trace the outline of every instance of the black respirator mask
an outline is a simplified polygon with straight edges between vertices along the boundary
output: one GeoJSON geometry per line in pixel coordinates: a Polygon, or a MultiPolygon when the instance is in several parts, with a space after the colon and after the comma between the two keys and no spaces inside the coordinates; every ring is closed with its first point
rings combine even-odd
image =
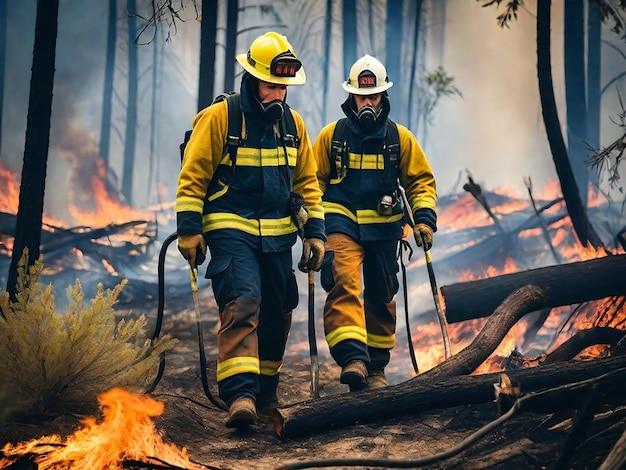
{"type": "Polygon", "coordinates": [[[375,126],[377,119],[378,114],[376,108],[369,104],[367,104],[360,108],[357,113],[357,117],[359,122],[360,127],[365,131],[369,131],[375,126]]]}
{"type": "Polygon", "coordinates": [[[277,122],[282,119],[284,112],[284,101],[277,99],[265,103],[261,103],[263,108],[263,118],[266,122],[271,123],[277,122]]]}

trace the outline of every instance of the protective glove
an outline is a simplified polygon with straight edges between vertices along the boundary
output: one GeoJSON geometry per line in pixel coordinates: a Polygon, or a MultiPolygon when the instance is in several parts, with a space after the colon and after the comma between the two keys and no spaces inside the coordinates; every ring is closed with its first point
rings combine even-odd
{"type": "Polygon", "coordinates": [[[303,251],[301,259],[298,264],[298,267],[301,272],[307,272],[310,270],[317,271],[321,268],[324,258],[325,250],[324,241],[316,238],[308,238],[303,240],[303,251]]]}
{"type": "Polygon", "coordinates": [[[180,235],[177,239],[178,249],[182,255],[189,263],[194,268],[205,261],[207,247],[202,234],[194,234],[192,235],[180,235]]]}
{"type": "Polygon", "coordinates": [[[428,225],[421,223],[414,225],[414,233],[417,246],[421,247],[422,246],[424,247],[424,251],[427,251],[431,249],[433,241],[433,230],[428,225]]]}

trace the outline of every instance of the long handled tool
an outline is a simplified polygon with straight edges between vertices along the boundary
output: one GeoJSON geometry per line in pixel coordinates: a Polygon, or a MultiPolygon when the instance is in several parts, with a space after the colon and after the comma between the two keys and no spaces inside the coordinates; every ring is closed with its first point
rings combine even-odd
{"type": "MultiPolygon", "coordinates": [[[[205,394],[211,403],[223,410],[227,410],[227,406],[214,397],[210,391],[206,369],[206,358],[201,323],[200,306],[197,279],[198,272],[197,267],[190,267],[190,281],[194,305],[198,335],[201,375],[203,388],[205,394]]],[[[164,241],[159,255],[158,264],[158,299],[157,320],[155,329],[152,340],[156,340],[159,337],[162,326],[164,314],[165,280],[164,265],[168,247],[178,239],[177,232],[173,232],[164,241]]],[[[145,393],[152,393],[162,378],[165,368],[165,351],[160,354],[160,361],[157,376],[145,393]]]]}
{"type": "Polygon", "coordinates": [[[443,338],[445,358],[448,359],[451,355],[451,351],[450,342],[447,329],[447,322],[441,306],[438,291],[438,289],[435,277],[430,250],[425,250],[425,257],[427,269],[431,286],[431,289],[443,338]]]}
{"type": "Polygon", "coordinates": [[[314,398],[319,398],[319,362],[317,348],[315,326],[314,287],[315,282],[314,277],[315,271],[309,269],[308,273],[308,332],[311,367],[311,396],[314,398]]]}
{"type": "MultiPolygon", "coordinates": [[[[440,302],[434,270],[432,264],[432,258],[429,250],[426,250],[426,246],[423,240],[417,240],[418,235],[414,232],[414,236],[417,244],[423,246],[428,274],[435,306],[443,338],[445,359],[448,359],[451,355],[450,342],[447,329],[447,322],[440,302]]],[[[405,216],[413,230],[415,226],[415,223],[408,199],[403,188],[398,181],[397,187],[402,199],[405,216]]]]}
{"type": "Polygon", "coordinates": [[[319,398],[319,361],[317,347],[315,326],[314,285],[314,277],[315,271],[307,268],[308,261],[305,257],[304,251],[298,265],[299,270],[303,272],[306,271],[308,278],[308,336],[310,359],[311,383],[311,396],[315,398],[319,398]]]}
{"type": "Polygon", "coordinates": [[[200,369],[203,389],[208,399],[216,406],[226,411],[227,408],[225,404],[219,401],[213,396],[209,387],[208,380],[206,362],[206,356],[203,337],[200,310],[200,305],[198,284],[197,281],[198,271],[197,267],[190,267],[190,280],[197,328],[200,365],[200,369]]]}

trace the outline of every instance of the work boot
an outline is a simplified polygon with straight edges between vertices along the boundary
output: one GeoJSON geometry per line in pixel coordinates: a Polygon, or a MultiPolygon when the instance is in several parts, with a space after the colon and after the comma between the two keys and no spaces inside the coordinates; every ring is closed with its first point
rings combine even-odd
{"type": "Polygon", "coordinates": [[[369,389],[375,389],[385,387],[389,385],[389,383],[385,376],[384,369],[375,369],[377,370],[372,370],[368,372],[367,382],[369,389]]]}
{"type": "Polygon", "coordinates": [[[226,419],[225,426],[231,428],[241,428],[255,423],[258,417],[257,416],[255,404],[251,397],[243,396],[234,400],[230,405],[228,418],[226,419]]]}
{"type": "Polygon", "coordinates": [[[340,378],[340,383],[348,384],[351,392],[363,390],[367,388],[367,375],[368,375],[366,366],[364,362],[359,360],[352,360],[343,367],[340,378]]]}
{"type": "Polygon", "coordinates": [[[273,422],[273,411],[281,405],[276,398],[266,402],[260,403],[257,409],[258,413],[259,420],[269,423],[273,422]]]}

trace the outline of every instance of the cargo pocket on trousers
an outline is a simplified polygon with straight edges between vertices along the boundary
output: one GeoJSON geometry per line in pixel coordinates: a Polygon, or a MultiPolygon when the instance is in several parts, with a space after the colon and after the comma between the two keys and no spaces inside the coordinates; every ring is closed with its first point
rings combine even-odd
{"type": "Polygon", "coordinates": [[[294,272],[292,271],[287,281],[285,300],[283,307],[283,314],[287,314],[297,307],[299,300],[299,292],[296,278],[294,272]]]}
{"type": "Polygon", "coordinates": [[[335,283],[333,274],[332,269],[332,262],[323,265],[320,271],[320,283],[323,289],[328,292],[334,287],[335,283]]]}
{"type": "Polygon", "coordinates": [[[236,297],[234,278],[232,271],[232,256],[220,256],[211,258],[204,277],[211,280],[215,299],[221,311],[226,303],[236,297]]]}

